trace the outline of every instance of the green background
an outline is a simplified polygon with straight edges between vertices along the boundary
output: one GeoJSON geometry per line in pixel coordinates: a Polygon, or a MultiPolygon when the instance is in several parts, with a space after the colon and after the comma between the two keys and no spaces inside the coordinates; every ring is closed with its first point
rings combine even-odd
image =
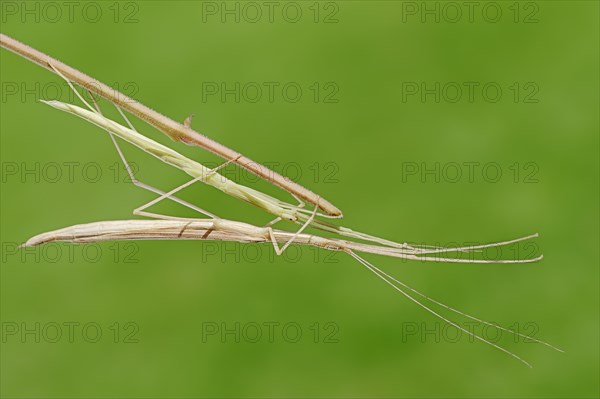
{"type": "MultiPolygon", "coordinates": [[[[3,13],[2,32],[53,56],[110,85],[117,86],[144,103],[179,121],[195,113],[194,128],[258,161],[278,163],[277,172],[301,170],[300,181],[344,210],[343,225],[396,240],[422,243],[489,242],[539,232],[535,250],[546,255],[542,262],[529,265],[465,265],[413,262],[369,256],[372,261],[406,283],[466,312],[529,332],[566,350],[563,354],[535,344],[505,338],[501,342],[533,364],[533,370],[483,343],[404,334],[407,326],[441,330],[443,325],[346,256],[304,249],[275,259],[268,245],[250,247],[194,242],[103,243],[85,257],[81,246],[55,245],[22,255],[13,246],[38,233],[78,223],[131,218],[131,210],[153,197],[124,181],[124,172],[111,169],[119,160],[106,134],[90,124],[36,102],[61,84],[61,100],[72,98],[56,76],[5,50],[1,50],[2,267],[1,272],[1,316],[3,328],[80,322],[72,343],[64,336],[52,344],[49,330],[40,338],[3,333],[1,351],[1,393],[3,397],[178,397],[599,397],[598,152],[598,5],[597,1],[519,3],[516,23],[514,2],[494,2],[503,12],[498,23],[482,18],[483,1],[470,22],[465,14],[457,23],[435,18],[403,13],[412,4],[391,1],[319,3],[319,23],[313,21],[314,2],[298,2],[304,14],[298,23],[287,22],[277,10],[272,23],[265,17],[254,23],[203,15],[202,2],[149,1],[136,3],[97,2],[103,16],[96,24],[83,19],[79,1],[72,21],[52,14],[22,15],[24,3],[16,2],[18,14],[3,13]],[[303,89],[302,99],[293,104],[276,91],[274,101],[210,97],[203,102],[203,85],[208,83],[297,82],[303,89]],[[472,102],[464,95],[458,102],[402,96],[405,83],[495,82],[504,90],[499,102],[486,101],[478,89],[472,102]],[[472,183],[463,175],[458,181],[402,175],[403,167],[414,162],[427,165],[473,162],[499,164],[504,175],[496,184],[486,181],[478,168],[472,183]],[[202,335],[207,323],[245,326],[264,322],[298,323],[303,331],[298,343],[287,343],[277,328],[273,342],[202,335]],[[339,88],[334,103],[313,100],[310,85],[332,82],[339,88]],[[511,84],[535,83],[537,102],[514,101],[511,84]],[[102,326],[101,341],[89,344],[82,338],[80,326],[91,322],[102,326]],[[100,165],[102,176],[95,184],[84,180],[82,167],[100,165]],[[137,343],[123,343],[127,322],[135,323],[137,343]],[[324,343],[328,321],[335,324],[337,343],[324,343]],[[59,163],[62,177],[53,183],[50,167],[59,163]],[[529,162],[535,166],[534,182],[526,182],[529,162]],[[67,162],[75,162],[73,182],[67,178],[67,162]],[[336,23],[323,23],[324,13],[335,12],[336,23]],[[113,323],[119,323],[119,343],[113,343],[113,323]],[[22,175],[21,171],[37,166],[40,173],[22,175]],[[319,323],[318,344],[310,326],[319,323]],[[523,23],[532,11],[537,22],[523,23]],[[130,12],[136,23],[122,23],[130,12]],[[521,170],[516,182],[511,164],[521,170]],[[16,176],[5,168],[17,167],[16,176]]],[[[197,184],[181,195],[222,217],[266,224],[268,215],[197,184]]],[[[139,166],[139,179],[167,190],[187,180],[185,175],[128,146],[126,155],[139,166]]],[[[133,121],[140,131],[202,162],[217,162],[215,155],[172,142],[142,122],[133,121]]],[[[161,204],[154,209],[175,215],[193,215],[174,204],[161,204]]],[[[261,182],[258,187],[285,197],[261,182]]]]}

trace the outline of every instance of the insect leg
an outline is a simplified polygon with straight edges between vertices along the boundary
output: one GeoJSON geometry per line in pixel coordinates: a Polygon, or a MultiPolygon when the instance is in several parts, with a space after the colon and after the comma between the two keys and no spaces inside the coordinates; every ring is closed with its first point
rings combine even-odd
{"type": "Polygon", "coordinates": [[[280,248],[279,247],[274,237],[272,228],[272,224],[276,223],[276,219],[271,223],[267,225],[267,228],[276,253],[280,257],[290,244],[292,244],[295,239],[302,233],[307,226],[311,224],[315,217],[317,213],[318,207],[318,203],[314,208],[314,209],[310,217],[306,221],[286,243],[280,248]]]}

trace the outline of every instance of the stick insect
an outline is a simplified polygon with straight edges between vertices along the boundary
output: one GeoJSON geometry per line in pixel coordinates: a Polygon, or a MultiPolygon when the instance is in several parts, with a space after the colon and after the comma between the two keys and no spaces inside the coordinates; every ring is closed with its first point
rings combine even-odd
{"type": "Polygon", "coordinates": [[[558,351],[562,351],[548,343],[472,316],[450,307],[417,291],[386,273],[355,252],[363,252],[414,260],[479,263],[521,263],[541,260],[541,256],[532,259],[495,261],[476,259],[462,259],[438,256],[452,252],[471,252],[493,247],[498,247],[537,237],[533,235],[509,241],[466,247],[444,248],[395,242],[342,227],[319,219],[342,216],[317,212],[321,208],[319,197],[313,204],[313,210],[306,209],[303,201],[291,193],[299,201],[296,206],[246,186],[234,182],[219,174],[220,169],[238,159],[230,159],[218,167],[211,169],[184,156],[179,153],[140,134],[117,104],[115,106],[129,127],[120,124],[104,116],[91,92],[94,108],[89,104],[66,77],[50,63],[47,64],[66,81],[87,109],[58,101],[42,101],[50,106],[77,116],[107,131],[133,183],[137,186],[155,193],[159,196],[134,210],[133,214],[156,219],[147,220],[104,222],[76,226],[40,235],[28,240],[23,246],[36,245],[51,241],[88,242],[125,239],[202,239],[233,240],[243,242],[270,242],[279,256],[291,245],[315,245],[325,249],[345,252],[387,284],[430,313],[474,338],[506,353],[530,367],[528,362],[506,349],[464,328],[426,305],[426,301],[456,314],[533,341],[540,343],[558,351]],[[276,217],[264,227],[253,226],[242,222],[229,221],[175,196],[175,193],[199,181],[205,183],[231,196],[256,206],[276,217]],[[138,181],[124,155],[115,136],[128,142],[166,163],[179,169],[190,175],[193,179],[167,192],[138,181]],[[165,199],[174,201],[210,218],[208,219],[185,218],[148,212],[148,208],[165,199]],[[367,241],[376,244],[367,244],[351,241],[324,238],[303,233],[308,226],[313,228],[353,239],[367,241]],[[272,228],[283,219],[300,225],[299,229],[293,233],[272,228]]]}
{"type": "MultiPolygon", "coordinates": [[[[507,349],[477,334],[462,327],[458,323],[434,310],[428,303],[441,307],[447,311],[485,325],[543,345],[560,352],[562,350],[546,342],[481,319],[449,306],[412,288],[374,265],[355,252],[362,252],[413,260],[439,260],[405,253],[402,249],[323,237],[302,233],[295,233],[256,226],[241,222],[222,219],[196,219],[191,221],[179,220],[123,220],[99,222],[77,225],[37,235],[26,241],[21,247],[29,247],[57,241],[77,243],[89,243],[120,240],[205,240],[232,241],[246,243],[267,243],[274,239],[278,242],[289,242],[293,239],[295,245],[310,245],[330,251],[343,251],[351,256],[382,280],[411,301],[443,321],[474,338],[507,354],[531,368],[531,364],[507,349]]],[[[533,261],[529,260],[479,261],[479,263],[523,263],[533,261]]],[[[466,251],[478,250],[490,245],[485,245],[457,248],[457,250],[466,251]]],[[[452,259],[448,261],[473,263],[472,261],[463,259],[452,259]]],[[[503,245],[507,243],[490,244],[492,245],[503,245]]]]}
{"type": "MultiPolygon", "coordinates": [[[[53,68],[57,74],[63,78],[88,109],[58,101],[40,101],[55,108],[77,116],[95,125],[108,132],[127,171],[132,181],[138,183],[114,136],[118,137],[134,145],[164,162],[177,168],[190,175],[193,179],[167,193],[162,192],[159,197],[137,208],[132,212],[136,215],[173,220],[173,216],[163,215],[147,212],[146,209],[165,199],[173,197],[175,201],[186,206],[191,205],[173,196],[177,192],[199,181],[218,189],[231,196],[254,205],[275,216],[275,219],[268,223],[269,227],[280,221],[285,220],[302,225],[297,233],[304,231],[309,225],[314,228],[351,238],[364,240],[411,251],[416,249],[405,243],[398,243],[316,219],[316,215],[326,218],[338,218],[318,212],[319,207],[315,206],[312,211],[305,209],[302,201],[295,197],[299,201],[298,205],[293,205],[233,181],[218,173],[219,170],[233,161],[228,161],[218,167],[210,169],[203,165],[186,157],[175,151],[140,134],[120,108],[115,106],[129,127],[124,126],[102,115],[97,104],[93,108],[75,88],[72,83],[57,70],[53,68]]],[[[276,252],[279,256],[293,242],[293,238],[280,248],[275,240],[271,239],[276,252]]],[[[214,214],[194,206],[194,210],[210,217],[215,218],[214,214]]],[[[139,187],[158,193],[160,190],[143,183],[139,187]]],[[[430,248],[431,253],[440,252],[448,252],[448,249],[430,248]]]]}

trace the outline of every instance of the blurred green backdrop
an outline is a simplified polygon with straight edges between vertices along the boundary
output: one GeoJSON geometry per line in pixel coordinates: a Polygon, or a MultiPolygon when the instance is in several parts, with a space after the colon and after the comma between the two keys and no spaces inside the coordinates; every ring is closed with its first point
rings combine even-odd
{"type": "MultiPolygon", "coordinates": [[[[181,242],[108,243],[89,247],[54,245],[20,253],[14,246],[37,233],[77,223],[125,218],[152,195],[130,185],[106,134],[93,126],[36,102],[40,97],[74,101],[60,78],[5,50],[1,50],[2,267],[1,272],[1,397],[99,398],[104,397],[599,397],[598,153],[598,3],[593,1],[480,2],[471,7],[459,2],[340,1],[334,2],[196,2],[192,1],[82,2],[2,2],[2,32],[68,63],[179,121],[195,113],[193,127],[317,191],[345,211],[344,225],[402,242],[441,243],[503,240],[539,231],[536,250],[546,258],[533,265],[467,265],[419,263],[369,257],[388,272],[447,304],[547,340],[567,350],[564,354],[504,336],[500,341],[535,365],[531,370],[497,350],[455,334],[346,256],[304,249],[276,258],[268,246],[181,242]]],[[[269,216],[197,184],[181,196],[223,217],[265,224],[269,216]]],[[[186,181],[186,176],[127,146],[141,180],[167,190],[186,181]]],[[[173,143],[140,121],[133,121],[142,132],[206,163],[219,161],[213,154],[173,143]]],[[[252,177],[228,167],[229,176],[252,185],[252,177]]],[[[181,215],[192,214],[170,203],[155,209],[181,215]]],[[[259,182],[256,186],[284,195],[259,182]]]]}

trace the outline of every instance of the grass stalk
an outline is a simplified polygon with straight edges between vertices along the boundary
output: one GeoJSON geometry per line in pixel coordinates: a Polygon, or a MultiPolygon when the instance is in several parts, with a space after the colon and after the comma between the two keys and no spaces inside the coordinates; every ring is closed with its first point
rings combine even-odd
{"type": "Polygon", "coordinates": [[[89,76],[70,66],[14,39],[0,32],[0,46],[33,62],[45,68],[53,73],[57,71],[69,80],[83,88],[106,99],[119,107],[128,111],[154,127],[175,141],[200,147],[212,152],[226,160],[234,163],[263,179],[272,183],[319,208],[330,216],[342,217],[342,212],[328,201],[304,187],[239,153],[195,131],[187,124],[179,123],[89,76]]]}

